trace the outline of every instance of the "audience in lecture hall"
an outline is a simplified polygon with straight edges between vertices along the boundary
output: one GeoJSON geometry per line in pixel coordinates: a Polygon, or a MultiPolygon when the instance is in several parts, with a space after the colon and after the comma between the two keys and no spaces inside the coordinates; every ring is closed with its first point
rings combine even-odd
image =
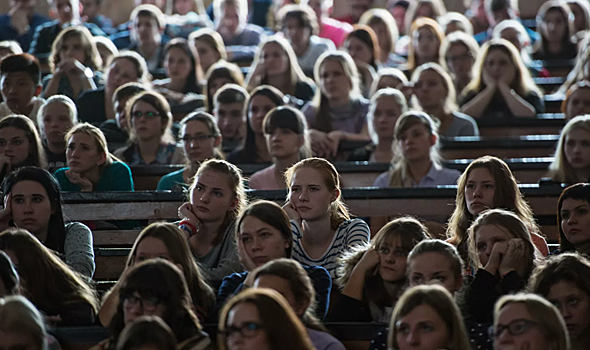
{"type": "Polygon", "coordinates": [[[4,204],[0,210],[0,350],[24,349],[169,350],[389,349],[394,350],[581,350],[589,347],[590,289],[584,278],[590,271],[590,136],[590,29],[590,4],[585,0],[552,0],[538,5],[526,0],[474,0],[462,5],[439,0],[254,0],[120,0],[51,0],[49,18],[40,10],[43,0],[8,0],[0,20],[0,184],[4,204]],[[432,239],[446,225],[447,241],[432,239]]]}

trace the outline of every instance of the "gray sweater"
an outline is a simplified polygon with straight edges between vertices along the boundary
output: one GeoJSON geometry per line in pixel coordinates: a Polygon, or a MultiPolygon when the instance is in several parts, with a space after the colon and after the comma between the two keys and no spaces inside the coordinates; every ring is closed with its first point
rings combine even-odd
{"type": "Polygon", "coordinates": [[[71,222],[65,225],[65,230],[66,234],[64,247],[65,253],[65,263],[75,271],[80,273],[88,278],[92,278],[95,270],[95,266],[93,246],[93,238],[91,230],[84,224],[77,222],[71,222]]]}

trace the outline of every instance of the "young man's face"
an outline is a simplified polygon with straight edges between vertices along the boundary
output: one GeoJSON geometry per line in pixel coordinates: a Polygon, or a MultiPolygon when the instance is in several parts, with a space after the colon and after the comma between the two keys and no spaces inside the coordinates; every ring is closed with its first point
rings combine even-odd
{"type": "Polygon", "coordinates": [[[222,11],[223,15],[219,22],[218,27],[222,33],[231,36],[235,35],[240,27],[240,23],[239,10],[237,6],[233,4],[227,4],[223,6],[222,11]]]}
{"type": "Polygon", "coordinates": [[[91,20],[97,16],[100,9],[100,8],[97,3],[97,0],[80,0],[80,2],[83,6],[83,9],[81,15],[87,21],[91,20]]]}
{"type": "Polygon", "coordinates": [[[33,97],[39,94],[40,90],[39,88],[27,73],[23,72],[11,72],[3,74],[0,78],[0,89],[3,99],[11,110],[16,112],[21,111],[28,106],[29,106],[33,97]]]}
{"type": "Polygon", "coordinates": [[[10,0],[10,6],[11,10],[14,9],[20,9],[25,11],[29,14],[31,15],[34,13],[36,5],[36,0],[10,0]]]}
{"type": "Polygon", "coordinates": [[[79,0],[54,0],[54,8],[57,14],[58,19],[60,22],[62,24],[71,22],[75,20],[79,20],[80,17],[81,7],[79,0]]]}
{"type": "Polygon", "coordinates": [[[219,103],[215,110],[215,114],[217,118],[217,122],[223,137],[223,138],[232,139],[238,136],[245,125],[246,119],[243,102],[237,102],[235,103],[219,103]]]}
{"type": "Polygon", "coordinates": [[[136,40],[140,43],[159,43],[161,39],[160,29],[158,25],[156,20],[149,16],[137,16],[134,23],[133,28],[135,32],[135,36],[136,40]]]}

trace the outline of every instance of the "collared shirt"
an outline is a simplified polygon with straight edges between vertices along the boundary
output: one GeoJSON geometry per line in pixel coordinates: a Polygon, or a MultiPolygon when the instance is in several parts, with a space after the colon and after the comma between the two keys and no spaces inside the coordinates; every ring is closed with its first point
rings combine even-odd
{"type": "MultiPolygon", "coordinates": [[[[411,187],[435,187],[441,185],[455,185],[461,173],[457,170],[442,167],[438,169],[432,164],[427,174],[417,183],[411,178],[411,187]]],[[[373,187],[385,188],[390,187],[391,179],[391,175],[389,171],[379,175],[375,181],[373,187]]]]}

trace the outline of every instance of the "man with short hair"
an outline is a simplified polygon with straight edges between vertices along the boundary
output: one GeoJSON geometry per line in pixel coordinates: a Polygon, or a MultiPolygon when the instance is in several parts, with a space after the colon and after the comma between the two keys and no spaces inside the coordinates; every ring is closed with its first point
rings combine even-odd
{"type": "Polygon", "coordinates": [[[33,55],[25,54],[12,55],[5,58],[0,62],[0,89],[4,102],[0,104],[0,119],[12,114],[21,114],[27,116],[36,124],[38,111],[45,101],[38,97],[41,92],[42,87],[41,82],[41,71],[40,66],[37,60],[33,55]]]}
{"type": "Polygon", "coordinates": [[[35,9],[37,2],[36,0],[10,0],[10,11],[6,14],[0,15],[0,41],[11,40],[18,42],[24,52],[28,51],[35,32],[38,27],[51,20],[49,18],[35,13],[35,9]]]}
{"type": "Polygon", "coordinates": [[[233,62],[240,61],[251,61],[253,58],[259,44],[264,37],[264,30],[258,26],[247,23],[248,13],[248,4],[247,0],[214,0],[213,6],[215,21],[215,28],[221,35],[225,44],[228,57],[228,60],[233,62]]]}
{"type": "Polygon", "coordinates": [[[155,5],[142,5],[133,10],[131,17],[132,24],[131,31],[132,44],[126,49],[132,50],[140,54],[146,61],[150,73],[157,74],[159,70],[163,69],[164,53],[164,47],[165,43],[162,39],[165,27],[165,18],[162,12],[155,5]]]}
{"type": "Polygon", "coordinates": [[[216,117],[217,123],[222,135],[222,148],[225,153],[228,154],[242,145],[245,137],[246,123],[246,113],[247,103],[249,96],[247,91],[242,87],[235,84],[227,84],[220,88],[214,95],[214,116],[216,117]]]}

